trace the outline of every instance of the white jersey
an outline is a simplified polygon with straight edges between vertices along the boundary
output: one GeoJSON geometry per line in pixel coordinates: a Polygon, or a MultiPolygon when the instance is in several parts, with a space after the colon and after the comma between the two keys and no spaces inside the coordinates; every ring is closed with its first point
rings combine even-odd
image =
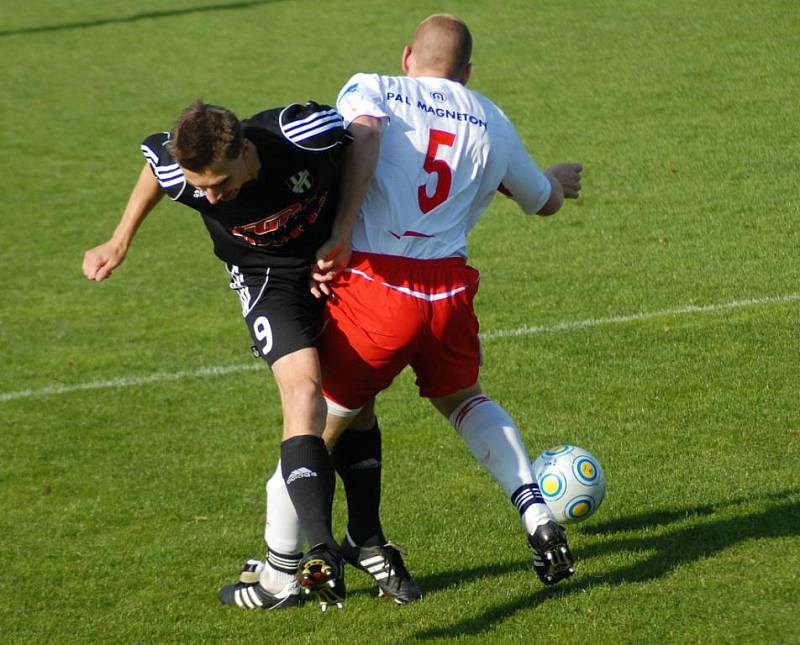
{"type": "Polygon", "coordinates": [[[352,247],[357,251],[426,259],[465,256],[467,235],[501,186],[528,214],[539,211],[550,197],[550,183],[527,152],[510,121],[492,101],[454,81],[431,77],[418,78],[355,74],[338,94],[337,107],[348,126],[359,115],[384,119],[379,160],[354,231],[352,247]]]}

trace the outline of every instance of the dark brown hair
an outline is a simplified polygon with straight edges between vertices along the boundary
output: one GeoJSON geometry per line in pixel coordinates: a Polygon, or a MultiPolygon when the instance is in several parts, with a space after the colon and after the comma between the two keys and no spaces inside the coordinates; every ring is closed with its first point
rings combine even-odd
{"type": "Polygon", "coordinates": [[[194,172],[201,172],[220,160],[237,158],[244,143],[242,126],[235,114],[228,109],[204,103],[199,99],[183,110],[174,124],[168,146],[170,152],[181,167],[194,172]]]}

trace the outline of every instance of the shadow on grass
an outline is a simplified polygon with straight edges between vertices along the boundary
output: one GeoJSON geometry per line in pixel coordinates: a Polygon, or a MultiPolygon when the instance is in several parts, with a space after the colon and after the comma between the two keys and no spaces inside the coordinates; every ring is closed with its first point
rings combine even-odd
{"type": "MultiPolygon", "coordinates": [[[[668,533],[643,537],[612,534],[658,526],[662,527],[694,517],[702,516],[713,517],[718,509],[754,501],[750,499],[672,511],[660,511],[612,521],[592,527],[591,533],[611,534],[605,542],[580,550],[578,559],[625,551],[655,553],[643,561],[599,575],[581,577],[579,569],[576,578],[551,588],[544,588],[534,594],[523,596],[514,601],[488,607],[478,616],[420,632],[414,635],[415,640],[426,640],[480,634],[519,611],[532,608],[549,599],[569,596],[589,589],[597,585],[613,586],[654,580],[669,574],[676,566],[706,558],[738,543],[748,540],[792,536],[800,534],[800,504],[797,500],[785,501],[798,495],[798,490],[790,490],[765,498],[781,501],[760,512],[713,520],[703,519],[703,523],[682,527],[668,533]]],[[[460,572],[455,571],[439,577],[464,581],[460,572]]],[[[432,588],[423,583],[423,589],[429,591],[437,589],[434,578],[432,588]]],[[[466,579],[477,577],[470,569],[466,579]]],[[[501,569],[492,569],[492,573],[504,573],[501,569]]],[[[517,566],[509,566],[507,570],[516,570],[517,566]]],[[[522,568],[529,569],[527,563],[522,568]]]]}
{"type": "Polygon", "coordinates": [[[210,11],[233,10],[242,9],[275,2],[279,0],[241,0],[236,2],[207,5],[169,10],[144,12],[127,16],[112,17],[99,19],[54,25],[48,25],[4,30],[0,30],[0,37],[44,33],[87,28],[112,24],[127,23],[145,20],[186,15],[210,11]]]}

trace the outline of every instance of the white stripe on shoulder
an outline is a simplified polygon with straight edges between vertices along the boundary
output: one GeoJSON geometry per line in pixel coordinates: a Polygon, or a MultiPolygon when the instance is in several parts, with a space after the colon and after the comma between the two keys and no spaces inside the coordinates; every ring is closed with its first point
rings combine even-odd
{"type": "Polygon", "coordinates": [[[300,142],[326,131],[338,129],[344,129],[343,121],[340,115],[333,109],[314,113],[308,117],[284,125],[284,115],[288,109],[299,104],[291,104],[283,109],[277,119],[282,133],[286,139],[301,149],[315,151],[323,151],[337,146],[341,142],[335,141],[329,145],[309,147],[301,145],[300,142]],[[336,115],[335,119],[331,121],[329,125],[321,127],[314,131],[302,133],[305,127],[316,128],[324,121],[329,119],[336,115]]]}
{"type": "Polygon", "coordinates": [[[176,164],[175,166],[157,167],[156,166],[155,171],[159,179],[165,180],[177,177],[184,177],[183,172],[176,164]]]}
{"type": "Polygon", "coordinates": [[[142,152],[146,159],[150,162],[153,167],[156,167],[158,163],[158,156],[146,145],[142,144],[140,147],[142,152]]]}
{"type": "Polygon", "coordinates": [[[177,163],[173,163],[165,165],[159,165],[160,161],[159,157],[154,153],[152,149],[143,144],[140,147],[142,152],[146,159],[160,179],[166,179],[180,175],[181,176],[184,174],[177,163]]]}
{"type": "MultiPolygon", "coordinates": [[[[321,118],[326,118],[332,116],[339,116],[341,118],[337,111],[332,109],[312,113],[312,114],[307,117],[287,123],[285,127],[288,130],[305,125],[321,118]]],[[[281,119],[285,111],[285,110],[281,112],[281,119]]]]}
{"type": "Polygon", "coordinates": [[[161,186],[165,188],[185,183],[185,178],[181,175],[174,178],[166,179],[158,178],[158,181],[161,186]]]}
{"type": "Polygon", "coordinates": [[[287,130],[288,136],[294,141],[299,141],[304,140],[325,131],[339,129],[343,129],[343,122],[340,116],[336,115],[335,117],[329,117],[326,119],[317,121],[300,129],[289,131],[287,130]]]}

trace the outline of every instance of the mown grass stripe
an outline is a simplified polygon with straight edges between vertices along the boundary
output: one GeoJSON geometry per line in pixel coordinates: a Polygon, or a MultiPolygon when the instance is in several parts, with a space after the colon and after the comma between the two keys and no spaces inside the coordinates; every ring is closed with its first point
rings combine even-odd
{"type": "MultiPolygon", "coordinates": [[[[553,332],[572,331],[597,326],[626,323],[667,316],[707,313],[739,308],[800,301],[800,294],[784,295],[733,301],[726,303],[703,305],[691,305],[675,309],[602,318],[566,321],[550,325],[527,326],[506,330],[489,331],[480,335],[483,341],[553,332]]],[[[67,385],[50,386],[44,388],[0,393],[0,402],[64,394],[78,391],[138,386],[167,381],[178,381],[188,378],[205,378],[246,371],[252,371],[264,368],[260,361],[255,363],[211,367],[167,373],[157,373],[135,377],[121,377],[114,379],[67,385]]]]}

